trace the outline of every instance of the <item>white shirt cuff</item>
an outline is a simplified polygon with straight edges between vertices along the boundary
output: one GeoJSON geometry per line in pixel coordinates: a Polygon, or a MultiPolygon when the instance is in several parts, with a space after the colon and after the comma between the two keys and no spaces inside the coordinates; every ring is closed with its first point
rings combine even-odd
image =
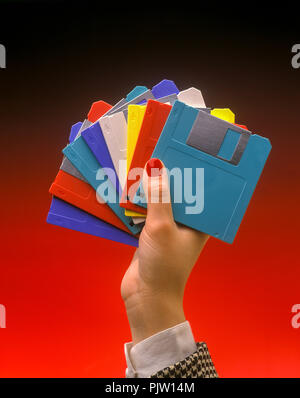
{"type": "Polygon", "coordinates": [[[125,343],[125,355],[127,364],[126,377],[131,377],[146,378],[157,372],[182,360],[197,351],[197,347],[195,342],[189,322],[186,321],[173,327],[160,332],[138,343],[133,347],[131,343],[125,343]]]}

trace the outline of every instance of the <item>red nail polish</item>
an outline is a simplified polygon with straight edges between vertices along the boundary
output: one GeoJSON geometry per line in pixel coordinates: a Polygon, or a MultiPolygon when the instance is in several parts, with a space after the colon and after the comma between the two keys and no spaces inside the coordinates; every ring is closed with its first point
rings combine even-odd
{"type": "Polygon", "coordinates": [[[163,168],[163,164],[159,159],[155,158],[151,158],[147,163],[146,168],[147,173],[149,177],[156,177],[161,175],[161,169],[163,168]]]}

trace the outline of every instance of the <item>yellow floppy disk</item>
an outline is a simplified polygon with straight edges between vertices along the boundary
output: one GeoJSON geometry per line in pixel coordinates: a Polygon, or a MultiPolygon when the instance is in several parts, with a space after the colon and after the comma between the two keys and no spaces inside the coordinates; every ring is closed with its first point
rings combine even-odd
{"type": "MultiPolygon", "coordinates": [[[[127,173],[128,173],[138,137],[143,119],[145,112],[146,106],[142,105],[128,105],[127,129],[127,173]]],[[[125,209],[125,215],[127,216],[145,218],[145,215],[137,212],[125,209]]]]}

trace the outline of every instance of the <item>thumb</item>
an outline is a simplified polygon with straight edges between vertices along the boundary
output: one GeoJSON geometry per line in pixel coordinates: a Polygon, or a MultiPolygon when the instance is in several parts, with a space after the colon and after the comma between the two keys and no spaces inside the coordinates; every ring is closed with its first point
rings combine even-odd
{"type": "Polygon", "coordinates": [[[156,158],[152,158],[146,163],[143,175],[143,188],[147,198],[147,213],[146,224],[157,224],[169,222],[173,223],[174,222],[171,203],[168,176],[167,170],[161,160],[156,158]]]}

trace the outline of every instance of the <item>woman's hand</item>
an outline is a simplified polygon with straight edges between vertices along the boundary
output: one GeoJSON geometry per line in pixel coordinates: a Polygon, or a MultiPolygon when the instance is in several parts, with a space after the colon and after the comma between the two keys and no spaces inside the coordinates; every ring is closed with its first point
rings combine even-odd
{"type": "Polygon", "coordinates": [[[139,239],[139,247],[136,251],[130,265],[123,278],[121,286],[121,292],[126,308],[132,335],[132,340],[134,344],[160,331],[171,327],[185,321],[183,306],[183,298],[186,282],[193,267],[208,238],[206,234],[178,225],[174,222],[171,205],[167,173],[160,159],[150,159],[146,164],[143,183],[144,190],[147,196],[148,207],[146,222],[139,239]]]}

